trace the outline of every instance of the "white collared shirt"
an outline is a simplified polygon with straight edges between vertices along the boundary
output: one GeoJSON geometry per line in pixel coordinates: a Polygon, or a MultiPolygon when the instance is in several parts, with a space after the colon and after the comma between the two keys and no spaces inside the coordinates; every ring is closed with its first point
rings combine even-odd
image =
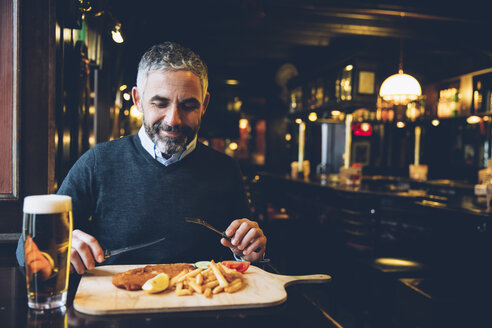
{"type": "MultiPolygon", "coordinates": [[[[169,159],[165,159],[155,145],[146,132],[143,124],[138,133],[142,145],[145,150],[155,159],[162,164],[166,166],[170,165],[182,159],[186,156],[190,154],[196,147],[197,141],[197,136],[193,139],[183,151],[178,154],[173,154],[169,159]]],[[[238,261],[245,261],[238,256],[234,253],[233,254],[234,258],[238,261]]]]}
{"type": "Polygon", "coordinates": [[[188,155],[196,148],[197,140],[197,136],[191,141],[183,151],[177,154],[173,154],[169,159],[164,158],[161,153],[157,148],[146,132],[144,126],[142,125],[138,133],[142,145],[145,150],[155,159],[163,165],[168,166],[174,163],[179,161],[188,155]]]}

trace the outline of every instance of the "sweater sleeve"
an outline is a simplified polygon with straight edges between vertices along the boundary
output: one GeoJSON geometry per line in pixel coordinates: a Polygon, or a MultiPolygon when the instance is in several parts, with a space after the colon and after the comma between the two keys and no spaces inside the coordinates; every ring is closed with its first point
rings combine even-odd
{"type": "Polygon", "coordinates": [[[23,236],[24,235],[21,235],[18,241],[18,243],[16,251],[16,255],[19,266],[23,267],[24,266],[25,266],[24,244],[23,241],[24,241],[23,236]]]}
{"type": "Polygon", "coordinates": [[[73,166],[64,180],[57,193],[63,195],[69,195],[72,199],[72,208],[74,224],[74,229],[79,229],[87,232],[89,219],[93,215],[96,205],[95,168],[96,164],[95,157],[95,149],[93,148],[80,157],[78,161],[73,166]]]}

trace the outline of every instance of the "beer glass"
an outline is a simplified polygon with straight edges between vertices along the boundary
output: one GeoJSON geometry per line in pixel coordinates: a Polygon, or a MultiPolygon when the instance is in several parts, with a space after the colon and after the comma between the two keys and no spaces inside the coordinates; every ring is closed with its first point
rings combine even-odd
{"type": "Polygon", "coordinates": [[[65,306],[54,309],[46,310],[30,309],[28,310],[27,319],[27,328],[68,328],[68,315],[67,310],[65,306]]]}
{"type": "Polygon", "coordinates": [[[25,256],[25,265],[28,301],[28,307],[35,309],[50,309],[65,306],[66,302],[69,276],[71,240],[73,223],[72,218],[72,206],[71,197],[67,196],[50,194],[25,197],[23,207],[23,236],[25,256]]]}

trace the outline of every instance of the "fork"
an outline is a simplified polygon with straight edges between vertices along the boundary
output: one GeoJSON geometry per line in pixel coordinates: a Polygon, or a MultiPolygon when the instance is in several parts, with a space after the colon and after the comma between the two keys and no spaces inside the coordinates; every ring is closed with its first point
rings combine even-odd
{"type": "MultiPolygon", "coordinates": [[[[186,217],[185,220],[186,222],[198,224],[206,227],[220,234],[221,236],[229,241],[231,241],[231,238],[225,234],[225,232],[219,230],[206,221],[202,219],[198,218],[192,218],[186,217]]],[[[255,253],[259,253],[261,250],[261,248],[259,248],[254,251],[255,253]]],[[[265,258],[263,261],[266,260],[265,258]]]]}
{"type": "Polygon", "coordinates": [[[224,238],[228,240],[229,241],[232,239],[224,233],[226,232],[224,232],[219,230],[214,227],[206,221],[202,219],[198,218],[188,218],[188,217],[184,219],[186,220],[184,221],[197,224],[207,227],[209,229],[214,231],[220,234],[224,238]]]}

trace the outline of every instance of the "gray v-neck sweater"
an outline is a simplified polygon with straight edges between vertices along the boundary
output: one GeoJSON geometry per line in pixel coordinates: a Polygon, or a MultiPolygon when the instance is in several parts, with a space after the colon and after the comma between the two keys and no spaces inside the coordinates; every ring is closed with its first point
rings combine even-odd
{"type": "MultiPolygon", "coordinates": [[[[234,219],[249,217],[250,212],[240,170],[235,160],[200,143],[193,152],[178,162],[166,167],[158,162],[143,148],[137,134],[109,142],[97,145],[88,151],[75,163],[57,193],[71,196],[73,203],[74,229],[79,229],[92,235],[98,240],[103,249],[114,249],[145,242],[165,236],[165,240],[153,246],[112,257],[103,264],[161,263],[232,258],[231,251],[221,245],[219,235],[203,227],[185,222],[184,217],[197,217],[205,219],[223,231],[234,219]]],[[[23,243],[19,243],[17,254],[20,264],[23,265],[23,243]]]]}

